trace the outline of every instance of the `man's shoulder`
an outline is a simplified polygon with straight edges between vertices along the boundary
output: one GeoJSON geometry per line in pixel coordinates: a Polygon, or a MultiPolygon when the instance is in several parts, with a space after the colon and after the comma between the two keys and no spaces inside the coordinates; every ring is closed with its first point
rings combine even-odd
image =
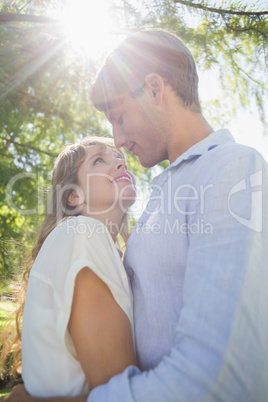
{"type": "Polygon", "coordinates": [[[174,172],[173,180],[181,182],[183,176],[186,181],[193,183],[203,183],[207,182],[214,183],[222,181],[234,181],[238,180],[242,177],[249,176],[258,171],[262,171],[264,175],[268,177],[268,164],[260,152],[255,149],[245,145],[234,142],[230,142],[226,143],[220,144],[207,149],[207,151],[196,157],[192,163],[186,164],[185,169],[174,172]]]}
{"type": "Polygon", "coordinates": [[[213,166],[220,166],[229,163],[227,164],[237,165],[238,163],[242,164],[241,167],[250,165],[251,164],[256,164],[260,165],[267,166],[267,162],[259,151],[249,146],[234,142],[229,142],[221,144],[218,145],[216,144],[201,155],[199,162],[202,163],[206,160],[211,163],[213,162],[213,166]]]}

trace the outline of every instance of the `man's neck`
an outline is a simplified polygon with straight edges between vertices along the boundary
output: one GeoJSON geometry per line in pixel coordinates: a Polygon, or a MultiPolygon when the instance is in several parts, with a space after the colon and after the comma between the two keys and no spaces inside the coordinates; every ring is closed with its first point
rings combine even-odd
{"type": "Polygon", "coordinates": [[[185,152],[190,148],[197,143],[201,141],[214,131],[213,129],[205,119],[201,113],[194,112],[189,109],[184,108],[180,107],[179,113],[175,115],[173,122],[173,129],[169,139],[168,154],[169,160],[172,164],[179,156],[185,152]]]}

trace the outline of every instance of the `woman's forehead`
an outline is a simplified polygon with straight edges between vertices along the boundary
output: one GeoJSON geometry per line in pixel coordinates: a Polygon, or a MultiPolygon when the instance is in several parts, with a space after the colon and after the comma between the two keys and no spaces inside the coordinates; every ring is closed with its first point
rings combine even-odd
{"type": "Polygon", "coordinates": [[[105,144],[97,144],[93,145],[88,145],[86,151],[88,157],[92,156],[95,154],[111,155],[118,158],[119,157],[123,158],[123,156],[122,152],[118,149],[105,144]]]}

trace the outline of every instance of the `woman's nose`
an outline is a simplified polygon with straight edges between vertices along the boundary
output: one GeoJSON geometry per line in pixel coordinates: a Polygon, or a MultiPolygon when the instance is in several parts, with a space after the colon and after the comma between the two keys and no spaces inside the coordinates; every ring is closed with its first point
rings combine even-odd
{"type": "Polygon", "coordinates": [[[128,169],[127,168],[126,161],[123,159],[118,159],[116,162],[116,170],[120,170],[124,171],[128,169]]]}

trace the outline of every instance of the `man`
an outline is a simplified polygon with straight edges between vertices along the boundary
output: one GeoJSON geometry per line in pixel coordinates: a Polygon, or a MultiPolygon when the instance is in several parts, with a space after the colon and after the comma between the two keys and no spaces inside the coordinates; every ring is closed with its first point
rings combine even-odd
{"type": "Polygon", "coordinates": [[[106,59],[93,88],[92,99],[95,106],[106,114],[113,127],[113,136],[117,146],[127,148],[138,157],[142,166],[151,167],[168,158],[170,166],[152,181],[151,197],[129,240],[125,257],[125,267],[130,276],[134,297],[134,314],[137,357],[141,370],[131,367],[105,384],[91,391],[87,401],[108,401],[169,402],[222,401],[226,402],[267,401],[268,397],[268,271],[267,267],[268,255],[268,166],[259,153],[252,149],[235,143],[228,130],[214,131],[202,115],[198,97],[198,80],[194,60],[185,45],[175,35],[159,30],[145,30],[130,36],[106,59]]]}

